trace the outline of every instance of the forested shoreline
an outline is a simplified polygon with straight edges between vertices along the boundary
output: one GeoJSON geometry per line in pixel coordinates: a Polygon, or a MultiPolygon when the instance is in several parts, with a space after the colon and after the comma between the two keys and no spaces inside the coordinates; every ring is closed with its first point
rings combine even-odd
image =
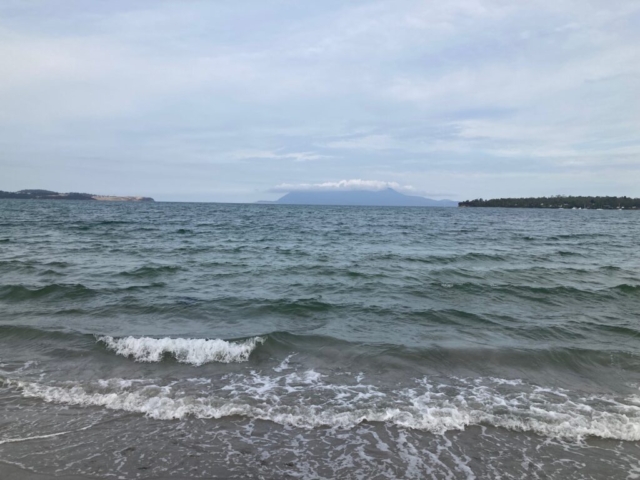
{"type": "Polygon", "coordinates": [[[597,210],[632,209],[640,209],[640,198],[604,196],[605,197],[597,196],[593,197],[589,196],[555,196],[551,197],[508,198],[492,199],[486,200],[482,199],[468,200],[459,203],[459,207],[489,207],[512,208],[538,208],[557,209],[561,208],[568,209],[593,209],[597,210]]]}

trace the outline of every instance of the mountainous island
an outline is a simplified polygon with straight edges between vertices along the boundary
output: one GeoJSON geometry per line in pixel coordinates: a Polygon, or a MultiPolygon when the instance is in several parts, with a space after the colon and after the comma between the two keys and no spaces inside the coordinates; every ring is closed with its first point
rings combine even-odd
{"type": "Polygon", "coordinates": [[[257,203],[264,204],[309,205],[357,206],[409,206],[416,207],[420,206],[427,207],[456,207],[459,203],[449,200],[435,200],[418,196],[405,195],[391,188],[378,191],[352,190],[354,191],[298,191],[288,193],[276,201],[262,201],[257,203]]]}
{"type": "Polygon", "coordinates": [[[33,189],[21,190],[17,192],[12,192],[0,191],[0,199],[25,199],[48,200],[75,200],[120,202],[124,201],[131,202],[153,202],[154,198],[138,196],[111,196],[72,192],[68,193],[61,193],[47,190],[33,189]]]}
{"type": "Polygon", "coordinates": [[[480,199],[464,201],[459,203],[459,207],[490,207],[513,208],[532,208],[555,209],[581,209],[604,210],[627,209],[635,210],[640,208],[640,198],[604,196],[606,197],[572,196],[565,196],[559,195],[551,197],[509,198],[505,198],[486,200],[480,199]]]}

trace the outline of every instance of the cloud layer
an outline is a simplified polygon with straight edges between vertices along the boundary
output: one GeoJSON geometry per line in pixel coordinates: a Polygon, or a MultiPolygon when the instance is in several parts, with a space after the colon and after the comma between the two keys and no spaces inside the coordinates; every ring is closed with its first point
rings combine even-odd
{"type": "Polygon", "coordinates": [[[161,199],[249,201],[277,196],[273,185],[332,184],[338,179],[377,179],[395,185],[412,185],[415,190],[453,192],[457,198],[568,193],[640,195],[640,21],[640,4],[635,0],[533,0],[527,3],[498,0],[386,0],[300,3],[249,0],[233,4],[221,2],[95,2],[48,0],[29,2],[7,0],[0,5],[0,189],[43,188],[148,195],[161,199]]]}
{"type": "Polygon", "coordinates": [[[360,190],[375,191],[379,191],[391,188],[398,191],[415,193],[416,189],[409,185],[401,185],[396,182],[377,181],[373,180],[352,179],[348,180],[342,180],[335,182],[329,182],[310,184],[311,183],[289,184],[283,183],[269,190],[276,193],[286,193],[296,191],[355,191],[360,190]]]}

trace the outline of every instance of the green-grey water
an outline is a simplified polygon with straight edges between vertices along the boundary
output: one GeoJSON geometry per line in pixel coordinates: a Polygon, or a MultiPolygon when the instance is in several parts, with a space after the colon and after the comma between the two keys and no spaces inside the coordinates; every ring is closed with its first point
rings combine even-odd
{"type": "Polygon", "coordinates": [[[66,477],[179,478],[640,478],[640,219],[639,212],[494,209],[330,207],[156,203],[152,204],[5,200],[0,209],[0,470],[66,477]]]}

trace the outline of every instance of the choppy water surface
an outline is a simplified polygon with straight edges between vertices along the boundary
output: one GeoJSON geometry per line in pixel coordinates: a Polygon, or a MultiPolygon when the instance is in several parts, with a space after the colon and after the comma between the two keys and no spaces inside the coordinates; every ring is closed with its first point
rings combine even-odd
{"type": "Polygon", "coordinates": [[[640,478],[640,216],[639,212],[467,209],[321,207],[195,204],[114,204],[7,200],[0,203],[0,469],[63,476],[142,478],[640,478]]]}

